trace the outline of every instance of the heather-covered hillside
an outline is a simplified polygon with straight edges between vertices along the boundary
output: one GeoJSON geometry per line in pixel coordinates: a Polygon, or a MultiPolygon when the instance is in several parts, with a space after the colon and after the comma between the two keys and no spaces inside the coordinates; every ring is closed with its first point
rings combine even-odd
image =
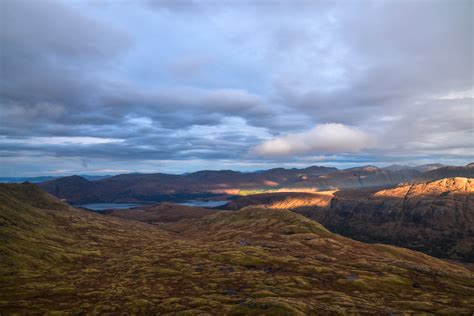
{"type": "Polygon", "coordinates": [[[391,246],[366,244],[335,235],[314,221],[289,211],[252,207],[232,212],[223,212],[197,219],[183,220],[159,226],[74,209],[50,196],[31,184],[0,185],[1,251],[0,272],[0,313],[70,313],[74,314],[111,313],[163,314],[170,313],[195,314],[215,314],[302,315],[314,313],[433,313],[470,314],[474,309],[474,278],[468,270],[417,252],[391,246]]]}

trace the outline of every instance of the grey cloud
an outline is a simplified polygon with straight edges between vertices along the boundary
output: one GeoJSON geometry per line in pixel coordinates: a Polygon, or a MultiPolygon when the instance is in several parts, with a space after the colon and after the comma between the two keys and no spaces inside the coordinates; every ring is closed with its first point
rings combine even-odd
{"type": "Polygon", "coordinates": [[[400,119],[393,122],[388,126],[385,132],[392,142],[391,146],[396,145],[399,152],[407,152],[415,153],[419,151],[426,153],[430,152],[434,154],[450,149],[458,148],[463,153],[469,155],[474,156],[474,126],[473,122],[474,98],[463,98],[465,99],[441,100],[427,100],[424,102],[406,109],[400,119]]]}
{"type": "Polygon", "coordinates": [[[127,141],[118,143],[92,144],[88,145],[72,144],[67,145],[47,144],[34,144],[22,142],[20,138],[16,143],[2,143],[2,148],[0,155],[4,157],[13,157],[19,153],[25,157],[51,156],[68,158],[75,157],[83,157],[83,159],[108,159],[112,156],[120,160],[137,161],[141,160],[188,159],[198,158],[203,159],[221,159],[234,157],[240,153],[244,153],[247,147],[247,143],[235,141],[231,142],[225,139],[220,139],[218,135],[213,139],[206,139],[194,138],[191,136],[187,139],[170,135],[162,135],[151,135],[141,138],[133,138],[127,141]]]}
{"type": "Polygon", "coordinates": [[[82,159],[81,162],[82,167],[87,168],[88,166],[87,160],[86,159],[82,159]]]}
{"type": "MultiPolygon", "coordinates": [[[[277,79],[276,86],[284,101],[298,106],[301,110],[315,115],[321,121],[334,120],[343,112],[347,113],[346,117],[342,114],[343,123],[357,117],[361,120],[373,111],[382,112],[429,96],[472,88],[472,40],[473,36],[472,19],[472,3],[468,1],[457,1],[453,6],[445,1],[413,2],[366,3],[364,7],[354,4],[341,5],[333,12],[337,21],[333,42],[339,44],[326,47],[325,55],[334,56],[350,54],[349,58],[342,58],[336,64],[340,67],[336,86],[324,77],[303,76],[308,69],[295,68],[294,73],[277,79]],[[294,77],[299,78],[297,83],[290,81],[294,77]]],[[[312,60],[312,55],[304,55],[300,58],[312,60]]],[[[320,38],[315,34],[315,42],[320,38]]],[[[317,72],[323,70],[313,69],[317,72]]]]}
{"type": "Polygon", "coordinates": [[[124,35],[123,30],[118,30],[98,20],[77,12],[70,7],[65,2],[52,0],[33,1],[21,0],[4,0],[1,5],[4,11],[1,34],[2,43],[13,47],[5,47],[5,50],[14,49],[16,53],[29,57],[49,55],[53,55],[77,61],[86,58],[88,62],[93,58],[105,59],[117,54],[122,50],[128,47],[129,39],[124,35]]]}
{"type": "Polygon", "coordinates": [[[192,12],[200,9],[201,7],[198,1],[190,0],[144,0],[144,3],[148,5],[151,8],[157,10],[165,10],[171,12],[176,12],[180,13],[187,12],[192,12]]]}
{"type": "Polygon", "coordinates": [[[238,116],[251,119],[270,117],[273,113],[262,97],[248,92],[242,89],[200,89],[183,87],[179,88],[148,90],[128,86],[123,88],[111,95],[103,97],[100,102],[102,108],[112,114],[128,113],[133,107],[133,113],[154,119],[160,124],[165,127],[197,125],[207,125],[216,124],[221,121],[224,116],[238,116]]]}
{"type": "Polygon", "coordinates": [[[170,72],[173,76],[182,78],[191,77],[196,75],[200,72],[206,67],[212,64],[212,59],[208,57],[200,56],[183,56],[185,57],[178,58],[169,64],[168,67],[170,72]]]}
{"type": "MultiPolygon", "coordinates": [[[[472,98],[440,99],[448,94],[473,89],[472,1],[419,1],[354,3],[345,1],[241,1],[237,2],[193,1],[144,1],[136,3],[109,2],[107,7],[88,6],[87,2],[4,0],[1,5],[5,14],[1,22],[0,136],[17,141],[2,145],[2,154],[21,157],[49,155],[90,162],[89,158],[107,160],[111,163],[117,159],[130,161],[170,159],[226,159],[237,162],[252,159],[245,155],[249,148],[287,134],[299,134],[317,124],[340,123],[377,135],[382,141],[378,148],[365,149],[358,153],[323,156],[340,164],[351,161],[427,160],[431,157],[454,160],[472,154],[472,98]],[[61,146],[56,144],[34,145],[20,140],[38,136],[99,137],[124,140],[119,143],[61,146]]],[[[311,153],[303,153],[297,158],[286,158],[288,163],[300,163],[312,158],[311,153]]]]}
{"type": "MultiPolygon", "coordinates": [[[[97,116],[83,113],[92,113],[94,97],[100,89],[101,76],[95,71],[97,67],[106,65],[130,46],[130,39],[123,31],[78,12],[64,2],[58,1],[17,1],[7,0],[2,2],[3,17],[1,22],[0,35],[2,46],[0,97],[0,107],[3,130],[8,134],[41,134],[41,130],[49,129],[49,124],[59,122],[64,125],[73,120],[78,116],[97,116]]],[[[88,117],[89,123],[94,121],[88,117]]]]}

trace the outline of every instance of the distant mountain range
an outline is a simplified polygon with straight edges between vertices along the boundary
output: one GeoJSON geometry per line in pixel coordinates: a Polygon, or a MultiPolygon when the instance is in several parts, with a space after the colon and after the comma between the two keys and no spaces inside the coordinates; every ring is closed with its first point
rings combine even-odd
{"type": "Polygon", "coordinates": [[[80,176],[72,176],[55,179],[39,183],[44,190],[72,204],[125,202],[129,203],[138,202],[146,203],[150,202],[171,201],[182,199],[209,197],[219,195],[238,195],[280,190],[310,190],[317,191],[337,189],[358,188],[386,187],[408,182],[430,181],[450,177],[474,177],[474,163],[466,166],[451,166],[427,165],[415,167],[393,166],[385,168],[379,168],[372,166],[366,166],[341,170],[332,167],[314,166],[302,169],[290,169],[278,168],[256,172],[246,173],[229,170],[213,171],[208,170],[180,175],[159,173],[151,174],[124,174],[91,181],[80,176]]]}
{"type": "Polygon", "coordinates": [[[445,165],[437,163],[432,163],[434,164],[428,164],[411,167],[412,166],[394,164],[383,168],[381,169],[392,171],[397,171],[405,169],[413,169],[422,172],[424,172],[440,168],[445,167],[445,165]]]}
{"type": "MultiPolygon", "coordinates": [[[[40,176],[38,177],[0,177],[0,183],[20,183],[25,182],[36,183],[48,181],[58,179],[63,177],[49,176],[40,176]]],[[[89,181],[93,181],[107,178],[112,176],[108,175],[81,175],[79,176],[89,181]]]]}

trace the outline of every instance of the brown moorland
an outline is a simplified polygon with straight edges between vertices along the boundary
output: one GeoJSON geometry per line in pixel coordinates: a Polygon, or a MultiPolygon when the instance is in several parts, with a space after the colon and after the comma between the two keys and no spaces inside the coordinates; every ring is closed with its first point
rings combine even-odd
{"type": "Polygon", "coordinates": [[[468,270],[414,251],[385,245],[370,245],[333,234],[315,221],[289,211],[249,206],[239,211],[218,213],[198,219],[190,219],[166,224],[162,227],[74,209],[30,184],[0,185],[0,314],[26,313],[114,314],[123,313],[188,315],[192,314],[231,315],[287,315],[368,313],[373,314],[406,313],[472,314],[474,310],[474,276],[468,270]]]}
{"type": "Polygon", "coordinates": [[[153,224],[158,224],[170,222],[176,222],[183,219],[195,219],[210,215],[219,211],[215,210],[209,209],[199,207],[175,204],[163,202],[155,205],[146,205],[129,209],[111,209],[103,212],[104,214],[116,217],[135,220],[153,224]]]}

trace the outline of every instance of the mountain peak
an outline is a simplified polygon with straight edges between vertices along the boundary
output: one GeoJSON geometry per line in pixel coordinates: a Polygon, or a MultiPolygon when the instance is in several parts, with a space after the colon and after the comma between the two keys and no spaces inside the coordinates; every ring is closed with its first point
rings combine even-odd
{"type": "Polygon", "coordinates": [[[385,170],[394,171],[399,171],[405,169],[410,169],[411,167],[407,165],[393,164],[388,166],[387,166],[381,169],[385,170]]]}
{"type": "Polygon", "coordinates": [[[373,172],[380,171],[381,169],[375,166],[371,165],[365,165],[367,166],[355,167],[346,169],[346,170],[353,171],[362,171],[373,172]]]}
{"type": "Polygon", "coordinates": [[[19,184],[15,183],[4,184],[0,184],[0,194],[2,198],[3,203],[7,204],[15,199],[20,201],[31,206],[39,208],[53,209],[69,209],[68,205],[58,200],[58,199],[42,190],[41,188],[34,184],[27,182],[19,184]]]}

